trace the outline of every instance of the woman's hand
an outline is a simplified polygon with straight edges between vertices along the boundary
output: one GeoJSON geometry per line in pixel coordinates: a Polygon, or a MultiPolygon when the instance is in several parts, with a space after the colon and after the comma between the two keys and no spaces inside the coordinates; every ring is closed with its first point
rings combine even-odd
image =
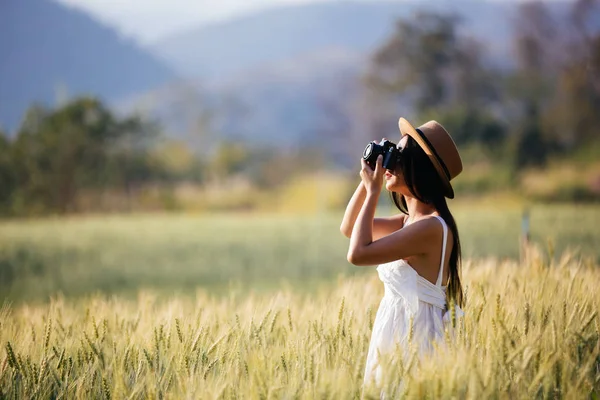
{"type": "Polygon", "coordinates": [[[376,161],[376,165],[374,170],[370,167],[368,163],[363,159],[361,159],[362,168],[360,172],[360,176],[368,194],[373,194],[378,195],[381,191],[383,183],[384,172],[384,168],[382,166],[382,155],[379,155],[376,161]]]}

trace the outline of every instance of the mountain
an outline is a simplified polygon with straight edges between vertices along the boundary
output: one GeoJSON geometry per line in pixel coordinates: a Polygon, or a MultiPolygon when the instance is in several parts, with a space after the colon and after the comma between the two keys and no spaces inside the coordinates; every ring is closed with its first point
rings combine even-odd
{"type": "Polygon", "coordinates": [[[465,33],[473,35],[490,45],[491,50],[504,57],[510,52],[508,44],[511,14],[515,9],[514,4],[473,0],[461,0],[453,2],[442,0],[427,1],[426,6],[420,1],[342,1],[278,7],[222,23],[200,27],[162,40],[153,47],[156,53],[181,73],[189,77],[220,81],[229,79],[233,75],[273,63],[293,59],[300,56],[333,48],[363,54],[371,52],[393,32],[395,22],[400,18],[410,18],[419,10],[450,12],[460,15],[464,19],[463,29],[465,33]]]}
{"type": "Polygon", "coordinates": [[[148,91],[172,81],[177,76],[172,69],[153,55],[82,12],[48,0],[0,0],[0,127],[10,130],[17,128],[26,109],[34,102],[53,104],[61,90],[69,95],[93,94],[107,101],[117,100],[148,91]]]}

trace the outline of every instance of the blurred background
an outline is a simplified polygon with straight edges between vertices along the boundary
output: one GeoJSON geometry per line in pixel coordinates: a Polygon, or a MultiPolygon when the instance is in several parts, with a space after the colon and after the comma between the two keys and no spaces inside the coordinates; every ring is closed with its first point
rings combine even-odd
{"type": "MultiPolygon", "coordinates": [[[[385,137],[398,141],[398,117],[403,116],[418,125],[435,118],[449,130],[461,152],[465,171],[453,182],[457,198],[449,203],[458,220],[466,258],[518,258],[523,226],[554,257],[572,248],[598,262],[600,235],[600,0],[543,1],[332,1],[275,0],[247,1],[121,0],[4,0],[0,1],[0,259],[0,297],[5,300],[44,299],[54,294],[79,295],[94,291],[128,293],[145,286],[170,292],[204,287],[227,292],[236,282],[255,289],[290,281],[308,288],[341,275],[367,271],[346,264],[347,241],[337,230],[346,204],[358,182],[359,159],[367,142],[385,137]]],[[[394,212],[383,195],[381,212],[394,212]]]]}

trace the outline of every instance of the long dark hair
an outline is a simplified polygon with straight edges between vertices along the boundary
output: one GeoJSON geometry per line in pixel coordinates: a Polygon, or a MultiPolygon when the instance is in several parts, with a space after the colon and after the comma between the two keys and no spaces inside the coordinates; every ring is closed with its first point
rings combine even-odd
{"type": "MultiPolygon", "coordinates": [[[[399,164],[396,168],[402,173],[406,184],[411,194],[421,202],[433,205],[453,233],[453,248],[450,256],[449,267],[448,297],[461,307],[463,306],[463,292],[460,279],[461,261],[461,248],[458,230],[455,220],[448,207],[443,191],[443,184],[440,177],[428,156],[412,137],[408,136],[407,142],[403,149],[399,164]]],[[[403,195],[395,192],[390,192],[392,201],[401,212],[408,215],[408,210],[406,200],[403,195]]]]}

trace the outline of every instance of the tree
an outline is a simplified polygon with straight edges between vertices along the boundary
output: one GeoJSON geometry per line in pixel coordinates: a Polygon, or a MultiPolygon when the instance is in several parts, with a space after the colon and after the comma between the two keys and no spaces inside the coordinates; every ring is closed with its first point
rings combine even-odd
{"type": "Polygon", "coordinates": [[[368,84],[376,90],[409,97],[413,100],[417,112],[422,113],[432,109],[440,109],[458,103],[474,107],[497,97],[496,89],[492,84],[491,71],[483,66],[483,53],[481,45],[475,41],[460,37],[457,32],[460,20],[456,15],[431,13],[417,13],[413,20],[398,20],[394,34],[375,52],[367,78],[368,84]]]}
{"type": "Polygon", "coordinates": [[[242,143],[234,141],[224,141],[220,142],[212,158],[211,167],[214,176],[222,179],[231,175],[241,172],[247,164],[250,157],[249,151],[242,143]]]}
{"type": "Polygon", "coordinates": [[[600,115],[598,111],[600,107],[600,32],[597,27],[597,22],[600,17],[600,0],[578,0],[574,2],[566,31],[567,43],[566,49],[561,66],[561,72],[558,79],[557,92],[550,114],[557,117],[552,125],[561,130],[557,133],[563,144],[569,147],[588,145],[599,139],[598,128],[600,124],[600,115]],[[564,112],[558,112],[562,106],[564,112]]]}
{"type": "Polygon", "coordinates": [[[12,149],[11,144],[4,132],[0,130],[0,214],[9,212],[10,207],[13,195],[17,185],[16,175],[12,163],[12,149]]]}
{"type": "Polygon", "coordinates": [[[116,135],[115,122],[112,116],[97,100],[85,98],[75,101],[58,110],[41,114],[34,109],[28,115],[16,141],[15,145],[24,163],[24,191],[23,195],[33,201],[42,201],[48,209],[64,213],[74,210],[77,192],[79,188],[91,183],[104,159],[105,144],[112,136],[116,135]]]}
{"type": "MultiPolygon", "coordinates": [[[[499,103],[501,90],[499,73],[485,64],[485,58],[482,46],[476,41],[462,37],[457,32],[460,21],[456,16],[448,14],[420,13],[412,20],[398,20],[395,33],[376,52],[366,79],[367,84],[376,92],[391,94],[406,99],[421,119],[437,119],[448,128],[459,143],[478,141],[491,148],[502,141],[505,135],[505,129],[498,121],[497,117],[488,111],[494,103],[499,103]]],[[[410,114],[410,110],[403,113],[410,114]]]]}
{"type": "Polygon", "coordinates": [[[146,149],[147,126],[138,118],[132,117],[121,120],[115,118],[101,102],[92,98],[77,99],[61,108],[53,111],[34,106],[27,112],[14,144],[14,156],[13,161],[19,185],[16,204],[21,211],[66,213],[77,210],[77,196],[81,189],[90,188],[96,189],[113,185],[118,182],[128,185],[147,176],[146,149]]]}
{"type": "Polygon", "coordinates": [[[144,120],[139,116],[134,115],[121,120],[115,121],[114,130],[115,135],[107,144],[107,160],[109,173],[107,177],[110,183],[123,189],[131,206],[133,195],[140,186],[162,175],[161,167],[154,162],[150,152],[159,132],[159,127],[155,124],[144,120]]]}
{"type": "Polygon", "coordinates": [[[452,135],[454,141],[459,145],[467,144],[475,142],[479,142],[491,150],[490,155],[498,154],[498,147],[503,145],[506,138],[507,132],[507,127],[489,112],[483,109],[460,104],[450,109],[438,112],[430,116],[426,115],[426,119],[437,118],[452,135]]]}
{"type": "Polygon", "coordinates": [[[564,149],[570,149],[590,143],[598,138],[597,128],[600,124],[600,116],[597,111],[600,107],[600,34],[597,29],[590,28],[598,18],[600,9],[598,0],[579,0],[573,3],[569,14],[557,17],[551,15],[546,6],[540,2],[525,3],[521,6],[515,26],[515,46],[518,62],[518,69],[514,75],[512,96],[520,102],[521,117],[525,124],[530,124],[529,110],[533,108],[540,110],[537,114],[542,135],[549,151],[558,146],[564,149]]]}
{"type": "Polygon", "coordinates": [[[548,146],[545,142],[540,124],[539,112],[536,106],[532,105],[528,110],[525,118],[521,124],[517,127],[517,131],[514,138],[514,155],[515,159],[513,165],[516,173],[524,167],[531,166],[541,166],[546,163],[548,155],[548,146]]]}
{"type": "Polygon", "coordinates": [[[368,81],[376,90],[389,91],[396,93],[413,93],[417,110],[421,112],[429,108],[438,107],[447,101],[449,94],[448,85],[445,73],[457,58],[458,54],[456,28],[457,20],[455,16],[429,13],[419,13],[413,21],[401,20],[397,22],[396,31],[388,41],[375,53],[368,81]]]}

